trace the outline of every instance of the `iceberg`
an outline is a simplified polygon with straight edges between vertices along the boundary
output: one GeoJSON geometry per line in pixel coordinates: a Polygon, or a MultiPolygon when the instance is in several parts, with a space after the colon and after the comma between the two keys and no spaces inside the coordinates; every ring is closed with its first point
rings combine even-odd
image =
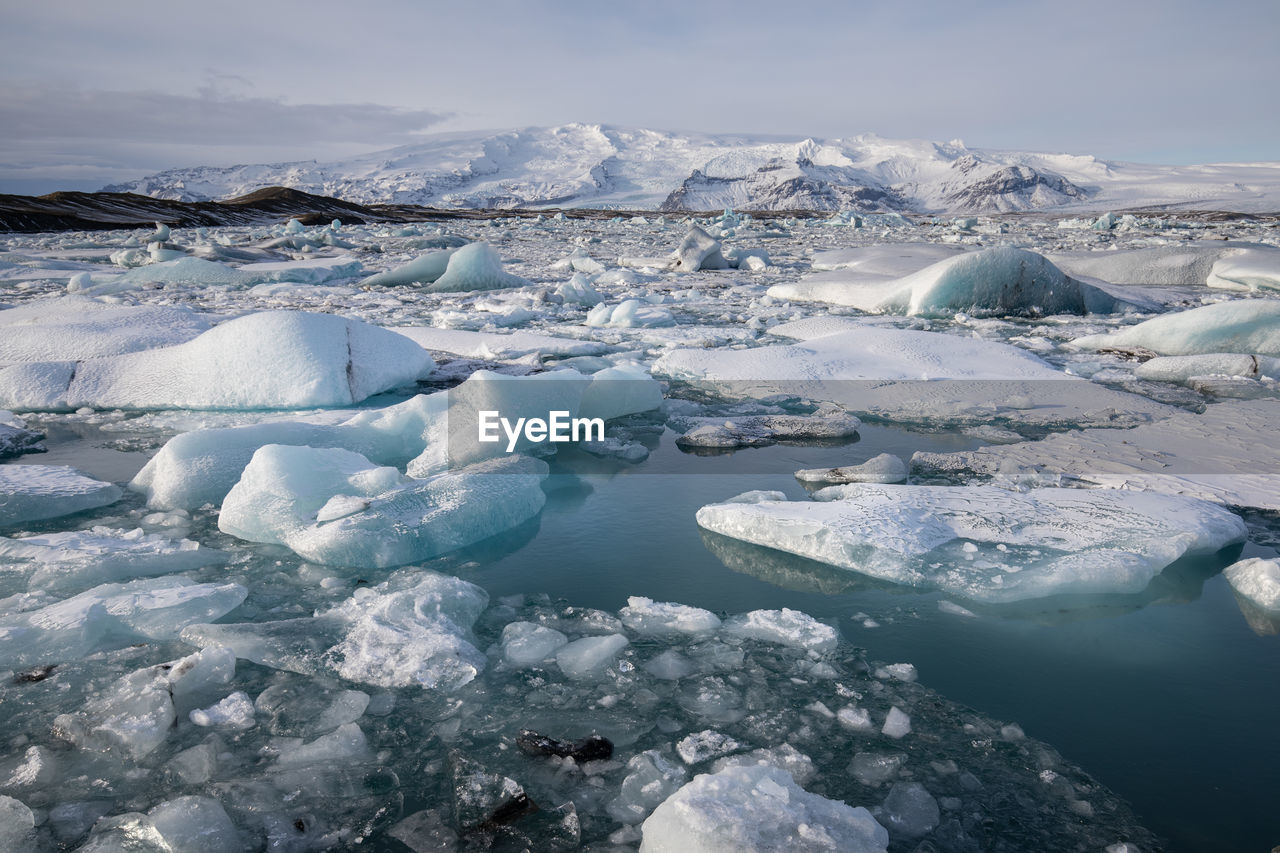
{"type": "Polygon", "coordinates": [[[400,286],[416,284],[428,284],[436,282],[445,272],[452,257],[459,249],[454,247],[425,254],[403,265],[372,275],[359,282],[362,287],[385,286],[400,286]]]}
{"type": "Polygon", "coordinates": [[[786,770],[764,766],[727,768],[717,773],[699,775],[662,802],[644,822],[640,853],[764,853],[781,850],[812,851],[840,851],[844,853],[883,853],[888,847],[889,833],[865,810],[803,790],[786,770]]]}
{"type": "Polygon", "coordinates": [[[186,308],[146,305],[113,304],[82,296],[74,295],[53,299],[43,299],[0,311],[0,363],[76,361],[182,344],[211,329],[207,319],[186,308]]]}
{"type": "Polygon", "coordinates": [[[1206,284],[1211,287],[1240,291],[1280,290],[1280,248],[1259,246],[1255,248],[1239,249],[1226,254],[1214,263],[1206,279],[1206,284]]]}
{"type": "Polygon", "coordinates": [[[406,480],[394,467],[376,466],[363,456],[343,449],[268,445],[257,450],[222,505],[218,523],[222,531],[245,540],[285,545],[309,561],[327,565],[379,568],[401,565],[446,553],[497,534],[538,514],[546,499],[540,485],[548,470],[544,462],[521,456],[504,457],[453,470],[421,480],[406,480]]]}
{"type": "Polygon", "coordinates": [[[730,265],[721,253],[721,246],[719,242],[699,226],[693,225],[670,257],[675,260],[674,267],[679,272],[693,272],[701,270],[718,270],[727,269],[730,265]]]}
{"type": "Polygon", "coordinates": [[[1078,349],[1097,350],[1145,350],[1161,355],[1195,355],[1217,353],[1241,353],[1280,356],[1280,300],[1258,299],[1239,299],[1208,305],[1154,318],[1112,333],[1087,336],[1073,340],[1070,345],[1078,349]]]}
{"type": "Polygon", "coordinates": [[[851,277],[831,273],[820,280],[772,286],[767,293],[773,298],[818,300],[853,307],[867,312],[933,316],[947,316],[959,312],[1005,315],[1014,314],[1047,315],[1058,314],[1113,313],[1124,308],[1126,304],[1104,289],[1066,275],[1044,256],[1022,249],[999,247],[951,256],[897,280],[860,272],[851,277]]]}
{"type": "Polygon", "coordinates": [[[28,465],[0,465],[0,528],[10,527],[29,522],[55,518],[112,504],[123,496],[123,491],[115,485],[88,477],[68,466],[28,465]]]}
{"type": "Polygon", "coordinates": [[[743,500],[705,506],[696,513],[699,525],[714,532],[899,584],[938,589],[977,601],[1003,603],[1063,594],[1139,593],[1164,568],[1185,555],[1210,554],[1244,540],[1247,531],[1239,517],[1211,503],[1192,498],[1108,490],[1038,489],[1022,494],[989,486],[942,487],[851,484],[823,489],[810,501],[781,501],[765,493],[743,500]]]}
{"type": "Polygon", "coordinates": [[[430,292],[451,292],[489,290],[520,287],[531,283],[527,280],[503,271],[501,258],[494,249],[485,243],[472,243],[459,248],[449,256],[445,272],[423,289],[430,292]]]}
{"type": "Polygon", "coordinates": [[[78,362],[31,363],[0,369],[0,405],[16,408],[58,410],[84,407],[140,409],[261,409],[345,406],[377,393],[414,382],[434,368],[430,356],[411,340],[363,322],[327,314],[281,311],[252,314],[229,321],[181,345],[78,362]]]}

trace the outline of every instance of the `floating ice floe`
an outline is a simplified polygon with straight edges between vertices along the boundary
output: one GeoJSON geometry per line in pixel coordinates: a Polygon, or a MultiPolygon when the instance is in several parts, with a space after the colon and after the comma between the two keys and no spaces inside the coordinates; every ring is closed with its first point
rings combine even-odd
{"type": "Polygon", "coordinates": [[[1155,357],[1140,364],[1134,369],[1134,376],[1148,380],[1187,383],[1198,378],[1223,377],[1256,379],[1264,377],[1280,378],[1280,358],[1265,356],[1229,353],[1155,357]]]}
{"type": "Polygon", "coordinates": [[[700,508],[696,521],[711,531],[900,584],[938,589],[979,601],[1008,602],[1060,594],[1129,593],[1141,591],[1163,568],[1185,555],[1211,554],[1244,539],[1247,531],[1239,517],[1215,505],[1197,499],[1107,490],[1039,489],[1023,494],[987,486],[948,487],[853,484],[822,489],[812,501],[782,501],[773,493],[762,493],[700,508]]]}
{"type": "Polygon", "coordinates": [[[88,360],[20,364],[0,369],[0,405],[15,408],[58,410],[84,407],[146,409],[186,408],[201,409],[258,409],[348,406],[376,393],[414,382],[434,368],[428,353],[408,339],[363,322],[326,314],[285,311],[251,314],[220,325],[181,345],[88,360]]]}
{"type": "Polygon", "coordinates": [[[0,528],[11,527],[32,521],[55,518],[111,504],[123,497],[123,491],[115,485],[88,477],[68,466],[26,465],[0,465],[0,528]]]}
{"type": "Polygon", "coordinates": [[[1082,337],[1071,342],[1071,346],[1080,349],[1145,350],[1162,355],[1191,355],[1221,353],[1238,353],[1280,356],[1280,300],[1260,299],[1237,299],[1161,316],[1111,333],[1082,337]]]}
{"type": "Polygon", "coordinates": [[[667,352],[653,364],[653,373],[730,399],[761,398],[781,394],[834,403],[859,416],[902,422],[988,423],[1001,421],[1049,426],[1143,422],[1172,414],[1172,409],[1140,396],[1115,391],[1061,372],[1025,350],[994,342],[929,332],[878,327],[850,318],[818,318],[776,326],[771,333],[803,339],[800,344],[709,350],[678,349],[667,352]]]}
{"type": "Polygon", "coordinates": [[[911,460],[913,470],[935,475],[992,477],[1014,485],[1055,485],[1080,483],[1117,489],[1142,490],[1200,498],[1227,505],[1280,510],[1280,401],[1263,399],[1246,401],[1230,400],[1208,405],[1203,413],[1181,411],[1167,418],[1131,429],[1092,428],[1047,436],[1041,440],[947,453],[917,452],[911,460]]]}
{"type": "Polygon", "coordinates": [[[666,799],[644,822],[641,853],[721,853],[728,850],[759,853],[784,849],[846,851],[850,853],[881,853],[888,848],[889,834],[865,808],[857,808],[803,790],[787,771],[771,767],[731,767],[717,773],[700,775],[666,799]]]}
{"type": "Polygon", "coordinates": [[[265,261],[246,264],[237,269],[240,273],[249,277],[253,284],[266,283],[292,283],[314,285],[335,281],[354,278],[360,275],[363,268],[362,262],[352,256],[324,257],[290,261],[265,261]]]}
{"type": "Polygon", "coordinates": [[[1271,616],[1280,617],[1280,561],[1273,559],[1251,558],[1236,563],[1226,568],[1223,573],[1235,591],[1271,616]]]}
{"type": "Polygon", "coordinates": [[[82,296],[73,295],[54,299],[44,299],[0,311],[0,364],[19,362],[75,361],[182,344],[209,330],[210,325],[207,319],[185,308],[145,305],[110,304],[82,296]]]}
{"type": "Polygon", "coordinates": [[[75,660],[101,649],[117,648],[142,639],[164,640],[175,639],[186,625],[212,621],[231,611],[245,599],[248,590],[237,584],[195,584],[178,576],[137,580],[121,584],[103,584],[67,599],[0,618],[0,667],[14,668],[75,660]]]}
{"type": "Polygon", "coordinates": [[[901,278],[873,277],[861,274],[851,280],[830,274],[818,282],[776,285],[768,291],[771,297],[783,299],[815,299],[875,313],[940,316],[958,312],[1037,315],[1058,314],[1113,313],[1126,305],[1105,289],[1067,276],[1042,255],[1021,249],[1002,247],[951,256],[901,278]]]}
{"type": "Polygon", "coordinates": [[[16,539],[0,538],[0,571],[27,573],[28,588],[34,590],[57,593],[95,585],[194,569],[225,561],[228,555],[188,539],[174,540],[155,534],[147,534],[141,529],[128,530],[95,527],[86,531],[50,533],[16,539]]]}
{"type": "Polygon", "coordinates": [[[548,470],[544,462],[517,455],[463,467],[420,480],[405,479],[396,468],[376,466],[360,455],[346,450],[270,445],[258,449],[221,505],[219,529],[242,539],[285,545],[306,559],[320,564],[360,567],[390,567],[433,557],[492,536],[538,514],[546,500],[540,485],[548,470]]]}
{"type": "Polygon", "coordinates": [[[885,484],[901,483],[908,478],[908,467],[902,459],[892,454],[882,453],[857,465],[820,469],[806,469],[796,472],[796,478],[803,482],[838,484],[863,482],[885,484]]]}
{"type": "Polygon", "coordinates": [[[608,349],[607,345],[596,341],[575,339],[521,331],[506,333],[481,332],[420,326],[385,327],[391,331],[411,339],[427,350],[444,352],[470,358],[501,361],[514,360],[535,353],[545,357],[558,358],[600,354],[608,349]]]}

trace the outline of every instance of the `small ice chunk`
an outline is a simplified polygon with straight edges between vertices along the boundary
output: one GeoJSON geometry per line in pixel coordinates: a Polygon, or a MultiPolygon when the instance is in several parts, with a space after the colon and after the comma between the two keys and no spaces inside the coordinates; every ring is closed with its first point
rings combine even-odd
{"type": "Polygon", "coordinates": [[[687,769],[658,750],[649,750],[632,757],[628,762],[627,768],[628,772],[622,783],[619,794],[607,807],[610,816],[622,824],[635,824],[643,820],[659,805],[686,781],[688,773],[687,769]]]}
{"type": "Polygon", "coordinates": [[[854,755],[847,771],[863,785],[874,787],[881,785],[895,777],[905,762],[905,756],[901,754],[885,754],[866,752],[859,752],[854,755]]]}
{"type": "Polygon", "coordinates": [[[355,722],[342,725],[334,731],[316,738],[312,741],[296,745],[291,748],[283,749],[277,760],[278,767],[303,767],[325,762],[359,763],[370,758],[370,750],[364,733],[355,722]]]}
{"type": "Polygon", "coordinates": [[[846,706],[837,711],[837,719],[843,727],[855,731],[872,731],[874,726],[868,710],[851,706],[846,706]]]}
{"type": "Polygon", "coordinates": [[[677,753],[685,763],[691,765],[728,755],[741,749],[743,745],[731,737],[719,731],[709,729],[683,737],[676,745],[677,753]]]}
{"type": "Polygon", "coordinates": [[[431,292],[451,292],[489,290],[520,287],[530,283],[527,280],[503,271],[501,258],[495,250],[486,243],[472,243],[457,249],[449,258],[445,272],[423,290],[431,292]]]}
{"type": "Polygon", "coordinates": [[[521,621],[508,624],[504,629],[502,635],[502,651],[504,660],[513,667],[522,668],[537,665],[551,657],[560,649],[568,643],[567,637],[559,631],[534,623],[521,621]]]}
{"type": "Polygon", "coordinates": [[[858,808],[805,791],[786,772],[770,767],[733,767],[713,774],[699,775],[660,804],[644,823],[641,853],[768,853],[781,850],[828,850],[846,853],[884,853],[890,837],[865,808],[858,808]]]}
{"type": "Polygon", "coordinates": [[[658,603],[646,597],[633,596],[628,598],[628,605],[618,612],[626,628],[644,636],[669,637],[681,635],[704,636],[712,634],[721,626],[721,620],[711,612],[703,609],[674,603],[658,603]]]}
{"type": "Polygon", "coordinates": [[[729,268],[730,264],[722,255],[720,243],[699,226],[694,225],[690,227],[678,248],[673,252],[672,257],[675,261],[674,269],[681,272],[694,272],[700,270],[719,270],[729,268]]]}
{"type": "Polygon", "coordinates": [[[770,642],[819,653],[831,651],[838,645],[839,635],[835,628],[820,622],[805,613],[787,608],[777,610],[758,610],[731,617],[724,624],[724,630],[727,635],[770,642]]]}
{"type": "Polygon", "coordinates": [[[940,822],[940,809],[934,797],[919,782],[897,782],[892,787],[877,817],[894,836],[918,837],[924,835],[933,829],[940,822]]]}
{"type": "Polygon", "coordinates": [[[1280,617],[1280,559],[1249,558],[1238,562],[1224,569],[1223,573],[1235,592],[1268,614],[1280,617]]]}
{"type": "Polygon", "coordinates": [[[243,691],[236,691],[214,705],[207,708],[190,711],[190,719],[197,726],[236,730],[248,729],[255,725],[255,711],[253,701],[243,691]]]}
{"type": "Polygon", "coordinates": [[[148,817],[174,853],[234,853],[244,849],[244,842],[222,805],[217,800],[203,796],[185,796],[160,803],[148,812],[148,817]]]}
{"type": "Polygon", "coordinates": [[[34,836],[35,818],[30,808],[20,801],[8,796],[0,795],[0,851],[20,851],[36,849],[34,836]]]}
{"type": "Polygon", "coordinates": [[[615,660],[618,654],[630,641],[622,634],[613,634],[608,636],[584,637],[563,646],[555,653],[556,660],[562,671],[571,678],[584,678],[592,676],[602,670],[615,660]]]}
{"type": "Polygon", "coordinates": [[[911,724],[910,717],[896,706],[892,706],[888,713],[881,731],[885,736],[895,739],[900,739],[911,732],[911,724]]]}
{"type": "Polygon", "coordinates": [[[877,668],[875,672],[875,677],[881,679],[889,679],[891,678],[907,682],[914,682],[917,678],[917,672],[915,666],[909,663],[896,663],[877,668]]]}
{"type": "Polygon", "coordinates": [[[603,302],[591,309],[585,320],[585,325],[593,327],[629,328],[648,327],[665,327],[675,325],[675,319],[669,311],[658,306],[636,299],[628,299],[613,307],[603,302]]]}

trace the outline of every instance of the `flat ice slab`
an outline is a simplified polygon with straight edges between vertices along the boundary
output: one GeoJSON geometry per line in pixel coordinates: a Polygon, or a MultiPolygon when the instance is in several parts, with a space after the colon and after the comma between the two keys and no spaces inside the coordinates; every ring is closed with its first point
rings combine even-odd
{"type": "Polygon", "coordinates": [[[211,326],[206,318],[185,308],[150,305],[138,306],[108,303],[81,296],[66,296],[61,298],[40,300],[0,311],[0,364],[19,362],[75,361],[181,344],[208,330],[211,326]]]}
{"type": "Polygon", "coordinates": [[[111,504],[123,497],[123,491],[115,485],[88,477],[68,466],[28,465],[0,465],[0,528],[10,527],[27,522],[54,518],[111,504]]]}
{"type": "Polygon", "coordinates": [[[943,487],[852,484],[820,490],[813,501],[780,501],[767,492],[701,508],[696,515],[699,525],[711,531],[896,583],[938,589],[975,600],[998,603],[1065,594],[1138,593],[1169,564],[1187,554],[1210,554],[1244,539],[1247,531],[1239,517],[1213,504],[1195,499],[1109,490],[1041,489],[1022,494],[988,486],[943,487]]]}

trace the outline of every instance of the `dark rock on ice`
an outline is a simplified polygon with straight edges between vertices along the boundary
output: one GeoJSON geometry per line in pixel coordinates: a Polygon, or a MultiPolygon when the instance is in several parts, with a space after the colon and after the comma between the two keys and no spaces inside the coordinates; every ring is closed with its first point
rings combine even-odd
{"type": "Polygon", "coordinates": [[[537,755],[573,758],[578,763],[609,759],[613,753],[613,744],[609,739],[595,734],[576,741],[565,741],[557,740],[528,729],[523,729],[517,738],[517,744],[521,750],[530,755],[537,755]]]}

